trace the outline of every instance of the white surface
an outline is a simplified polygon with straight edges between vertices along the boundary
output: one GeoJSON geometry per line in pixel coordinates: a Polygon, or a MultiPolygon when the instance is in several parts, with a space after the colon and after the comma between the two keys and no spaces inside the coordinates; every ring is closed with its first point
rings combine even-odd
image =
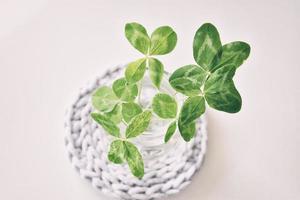
{"type": "Polygon", "coordinates": [[[249,60],[238,70],[235,80],[243,98],[243,108],[240,113],[233,115],[209,110],[209,138],[207,159],[201,171],[195,178],[193,183],[182,194],[170,198],[170,200],[198,199],[213,200],[251,200],[255,199],[290,200],[300,199],[300,151],[299,147],[300,141],[300,78],[299,54],[300,38],[300,5],[298,0],[276,1],[219,1],[215,0],[209,1],[140,1],[60,0],[48,2],[40,0],[21,1],[13,0],[0,0],[0,90],[2,94],[0,101],[0,122],[1,126],[0,153],[0,199],[56,200],[107,199],[93,189],[85,181],[81,180],[70,166],[66,156],[63,141],[63,119],[65,108],[79,87],[111,66],[136,59],[141,55],[130,46],[123,35],[124,23],[137,20],[151,30],[158,26],[168,24],[174,28],[179,36],[178,45],[172,54],[161,57],[166,67],[170,71],[181,65],[193,63],[192,52],[192,41],[194,33],[201,24],[208,21],[213,23],[219,28],[223,42],[242,40],[251,43],[252,51],[249,60]]]}

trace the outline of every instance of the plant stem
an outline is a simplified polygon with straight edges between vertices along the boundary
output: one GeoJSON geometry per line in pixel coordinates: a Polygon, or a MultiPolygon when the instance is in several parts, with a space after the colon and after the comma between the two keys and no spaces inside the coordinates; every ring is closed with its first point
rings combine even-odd
{"type": "MultiPolygon", "coordinates": [[[[139,83],[138,97],[138,101],[141,106],[141,94],[143,82],[142,83],[143,79],[142,79],[139,83]]],[[[146,69],[149,69],[149,62],[148,55],[146,55],[146,69]]]]}
{"type": "Polygon", "coordinates": [[[127,121],[126,123],[124,119],[123,119],[121,120],[124,125],[127,126],[128,126],[127,121]]]}
{"type": "Polygon", "coordinates": [[[142,83],[142,79],[139,83],[138,88],[138,102],[141,106],[141,97],[142,83]]]}

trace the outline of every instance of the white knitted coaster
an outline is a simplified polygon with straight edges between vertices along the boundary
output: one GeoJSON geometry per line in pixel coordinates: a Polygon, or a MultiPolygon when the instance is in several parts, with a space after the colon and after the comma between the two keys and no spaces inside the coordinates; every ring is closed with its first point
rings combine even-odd
{"type": "Polygon", "coordinates": [[[126,164],[122,165],[116,165],[108,161],[107,157],[107,153],[109,146],[109,137],[102,128],[98,127],[96,123],[91,120],[90,115],[92,108],[90,101],[91,93],[100,86],[106,84],[118,75],[122,69],[121,65],[114,70],[107,72],[104,76],[96,78],[92,83],[81,89],[78,95],[73,103],[67,111],[65,123],[66,132],[65,143],[72,166],[77,170],[82,177],[88,179],[94,187],[106,194],[120,199],[137,200],[145,200],[161,198],[171,194],[175,194],[187,186],[191,181],[192,177],[200,167],[203,161],[206,149],[207,135],[205,117],[201,117],[197,122],[197,136],[187,144],[182,140],[180,146],[175,146],[161,156],[152,159],[145,164],[145,176],[140,180],[132,176],[126,164]]]}

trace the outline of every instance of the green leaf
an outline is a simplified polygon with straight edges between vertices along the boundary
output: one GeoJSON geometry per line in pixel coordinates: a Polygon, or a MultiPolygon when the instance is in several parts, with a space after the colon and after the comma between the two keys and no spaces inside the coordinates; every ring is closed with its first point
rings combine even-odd
{"type": "Polygon", "coordinates": [[[151,55],[162,55],[166,54],[170,52],[175,48],[177,41],[177,36],[173,29],[171,27],[167,26],[163,26],[158,28],[152,33],[151,38],[150,56],[151,55]]]}
{"type": "Polygon", "coordinates": [[[223,45],[223,46],[220,53],[221,53],[221,56],[217,66],[214,68],[216,69],[229,64],[233,65],[237,68],[247,59],[250,53],[250,47],[247,43],[239,41],[235,41],[237,42],[233,42],[223,45]]]}
{"type": "Polygon", "coordinates": [[[179,120],[178,125],[179,131],[183,139],[187,142],[188,142],[195,136],[196,130],[196,123],[194,121],[188,124],[182,124],[179,120]]]}
{"type": "Polygon", "coordinates": [[[92,103],[95,108],[100,111],[105,112],[111,111],[118,102],[119,100],[112,90],[112,89],[106,86],[104,86],[99,88],[93,93],[92,98],[92,103]]]}
{"type": "Polygon", "coordinates": [[[145,131],[148,127],[151,119],[152,114],[151,111],[144,111],[133,118],[131,122],[128,126],[126,130],[126,138],[130,138],[135,137],[139,135],[145,131]]]}
{"type": "Polygon", "coordinates": [[[135,145],[127,141],[124,141],[124,144],[126,148],[126,159],[130,169],[133,175],[137,177],[138,178],[142,178],[144,175],[144,166],[143,159],[139,151],[135,145]]]}
{"type": "Polygon", "coordinates": [[[164,139],[164,142],[167,143],[173,135],[175,133],[177,125],[176,127],[176,121],[175,121],[171,123],[168,128],[164,139]]]}
{"type": "Polygon", "coordinates": [[[240,95],[236,88],[232,79],[235,73],[236,68],[235,65],[226,65],[213,72],[205,84],[204,90],[205,92],[205,98],[209,106],[218,110],[230,113],[235,113],[239,111],[240,111],[242,104],[242,100],[240,95]]]}
{"type": "Polygon", "coordinates": [[[205,101],[203,97],[201,96],[195,96],[193,97],[189,97],[184,103],[181,109],[181,110],[178,123],[179,130],[181,134],[181,135],[185,141],[189,141],[194,137],[195,133],[195,120],[201,116],[205,111],[205,101]]]}
{"type": "Polygon", "coordinates": [[[110,148],[108,155],[108,159],[112,162],[116,164],[122,164],[126,160],[133,175],[141,179],[144,175],[144,166],[143,159],[139,151],[135,145],[127,141],[117,140],[116,140],[111,143],[110,148]]]}
{"type": "Polygon", "coordinates": [[[115,81],[114,80],[113,87],[112,87],[114,92],[121,100],[126,101],[133,101],[136,97],[138,93],[138,88],[136,84],[128,84],[125,78],[120,78],[115,81]]]}
{"type": "Polygon", "coordinates": [[[99,124],[103,127],[103,129],[107,131],[107,132],[113,136],[118,137],[120,137],[120,131],[119,127],[118,127],[107,117],[99,113],[91,113],[91,117],[99,124]]]}
{"type": "Polygon", "coordinates": [[[195,61],[202,67],[207,71],[211,71],[212,69],[212,62],[218,54],[218,52],[221,47],[221,43],[218,31],[217,31],[216,27],[209,23],[206,23],[201,26],[197,31],[194,38],[193,49],[193,53],[195,61]]]}
{"type": "Polygon", "coordinates": [[[126,160],[126,148],[123,141],[121,140],[116,140],[111,143],[110,148],[108,155],[108,159],[112,162],[116,164],[120,164],[125,162],[124,161],[126,160]]]}
{"type": "Polygon", "coordinates": [[[123,103],[122,106],[122,115],[125,121],[128,123],[137,115],[141,113],[142,113],[142,108],[137,104],[133,102],[129,102],[131,103],[123,103]]]}
{"type": "Polygon", "coordinates": [[[181,109],[180,115],[179,118],[180,123],[184,125],[185,124],[187,124],[195,120],[201,116],[205,111],[205,101],[203,97],[201,96],[196,96],[192,97],[189,97],[184,103],[181,109]]]}
{"type": "Polygon", "coordinates": [[[137,23],[127,23],[125,27],[125,33],[126,37],[128,40],[132,45],[135,48],[142,53],[146,55],[147,54],[150,47],[150,39],[145,28],[141,25],[137,23]]]}
{"type": "Polygon", "coordinates": [[[149,58],[149,66],[150,78],[153,84],[159,89],[160,87],[161,82],[163,77],[164,71],[164,67],[163,65],[158,59],[154,58],[149,58]]]}
{"type": "Polygon", "coordinates": [[[144,58],[140,59],[139,59],[136,61],[129,63],[125,71],[125,77],[128,83],[135,83],[142,79],[144,75],[146,68],[146,59],[144,58]]]}
{"type": "Polygon", "coordinates": [[[152,107],[154,112],[160,117],[164,119],[173,118],[175,118],[177,114],[177,104],[174,98],[167,94],[163,93],[159,93],[155,95],[152,102],[152,107]]]}
{"type": "Polygon", "coordinates": [[[188,65],[182,67],[178,69],[170,76],[169,81],[170,85],[177,91],[188,96],[194,96],[199,94],[201,90],[200,89],[203,84],[205,81],[207,76],[207,72],[198,66],[196,65],[188,65]]]}
{"type": "Polygon", "coordinates": [[[122,119],[122,115],[121,111],[122,109],[120,105],[118,103],[113,109],[113,110],[107,113],[104,114],[110,119],[110,120],[116,124],[119,124],[120,123],[122,119]]]}

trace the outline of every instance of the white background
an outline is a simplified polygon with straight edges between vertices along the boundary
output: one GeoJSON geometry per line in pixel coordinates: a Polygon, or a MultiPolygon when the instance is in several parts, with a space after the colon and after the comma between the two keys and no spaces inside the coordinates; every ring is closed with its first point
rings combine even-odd
{"type": "Polygon", "coordinates": [[[52,1],[40,0],[0,0],[0,135],[0,200],[67,200],[102,200],[107,199],[78,176],[69,163],[64,146],[63,120],[65,109],[81,86],[110,67],[139,58],[140,54],[130,46],[123,33],[125,23],[135,21],[144,24],[150,32],[156,27],[163,25],[170,25],[175,29],[179,37],[177,47],[171,54],[160,57],[169,72],[185,64],[194,63],[192,55],[192,41],[195,31],[203,22],[212,22],[219,28],[223,43],[238,40],[247,41],[252,46],[250,58],[237,72],[235,78],[236,84],[243,98],[243,107],[240,113],[232,115],[208,109],[209,131],[208,151],[205,164],[202,169],[195,177],[192,184],[184,192],[167,199],[174,200],[251,200],[255,199],[270,200],[300,200],[300,65],[300,3],[296,0],[265,1],[261,0],[227,1],[210,0],[204,1],[125,0],[121,1],[81,0],[57,0],[52,1]]]}

